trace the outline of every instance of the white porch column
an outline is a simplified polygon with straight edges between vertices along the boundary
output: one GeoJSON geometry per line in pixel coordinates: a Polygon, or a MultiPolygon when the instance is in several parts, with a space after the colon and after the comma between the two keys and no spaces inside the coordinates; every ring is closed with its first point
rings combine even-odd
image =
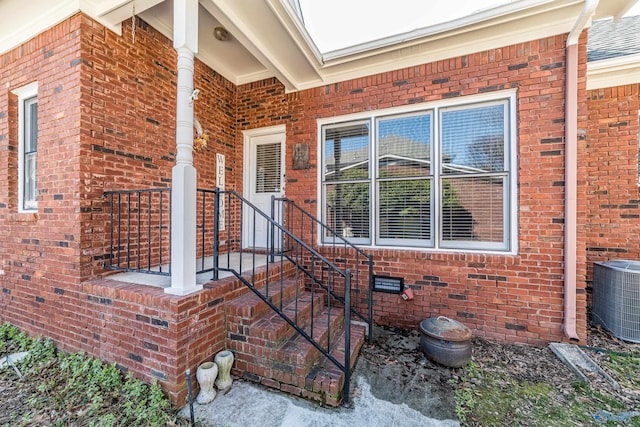
{"type": "Polygon", "coordinates": [[[194,87],[193,77],[194,71],[194,56],[198,48],[198,0],[174,0],[174,47],[178,53],[177,72],[176,139],[177,148],[176,165],[172,168],[171,233],[171,287],[164,290],[168,294],[185,295],[202,289],[202,285],[196,285],[196,171],[193,165],[193,104],[192,95],[194,87]]]}

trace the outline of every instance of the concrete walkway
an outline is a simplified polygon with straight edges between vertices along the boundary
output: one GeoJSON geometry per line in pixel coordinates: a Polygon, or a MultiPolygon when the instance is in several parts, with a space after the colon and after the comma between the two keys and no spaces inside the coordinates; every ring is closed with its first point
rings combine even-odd
{"type": "MultiPolygon", "coordinates": [[[[381,426],[424,427],[437,426],[446,427],[459,426],[459,422],[452,420],[438,420],[428,417],[404,404],[396,404],[379,399],[372,395],[370,386],[364,376],[357,376],[352,398],[352,408],[339,408],[335,409],[323,408],[301,399],[294,398],[276,391],[272,391],[251,383],[236,380],[229,391],[225,394],[219,392],[216,398],[212,403],[205,405],[193,404],[196,419],[209,426],[222,427],[320,427],[328,426],[335,427],[368,427],[381,426]]],[[[189,409],[188,405],[181,410],[180,415],[189,419],[189,409]]]]}

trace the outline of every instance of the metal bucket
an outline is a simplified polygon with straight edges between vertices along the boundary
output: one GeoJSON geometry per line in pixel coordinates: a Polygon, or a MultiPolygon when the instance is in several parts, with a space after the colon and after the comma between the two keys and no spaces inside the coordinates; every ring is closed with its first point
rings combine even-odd
{"type": "Polygon", "coordinates": [[[421,336],[421,349],[430,360],[445,366],[456,368],[464,366],[468,364],[471,358],[471,342],[472,334],[470,329],[461,323],[443,316],[433,318],[424,319],[420,324],[421,336]]]}

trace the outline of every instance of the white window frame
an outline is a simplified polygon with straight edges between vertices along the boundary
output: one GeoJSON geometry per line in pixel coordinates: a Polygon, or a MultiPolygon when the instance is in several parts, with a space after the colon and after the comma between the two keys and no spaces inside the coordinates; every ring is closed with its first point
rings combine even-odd
{"type": "Polygon", "coordinates": [[[25,207],[24,193],[25,187],[24,171],[25,149],[25,129],[26,121],[25,102],[37,97],[38,87],[38,83],[34,82],[12,91],[18,98],[18,212],[32,213],[37,210],[37,195],[35,201],[29,206],[25,207]]]}
{"type": "MultiPolygon", "coordinates": [[[[380,243],[377,237],[378,201],[374,200],[371,206],[370,219],[370,242],[353,242],[371,248],[410,250],[419,250],[431,252],[449,252],[494,253],[508,255],[518,254],[518,205],[517,182],[518,167],[517,162],[517,127],[516,100],[517,88],[483,94],[464,96],[456,98],[384,109],[322,119],[317,119],[317,144],[318,160],[317,189],[318,199],[317,214],[318,218],[324,218],[324,207],[325,200],[323,174],[324,165],[323,136],[323,127],[329,125],[338,125],[359,120],[370,120],[370,141],[377,141],[377,120],[390,116],[432,111],[432,117],[437,118],[432,124],[432,134],[438,136],[437,140],[432,140],[432,159],[438,159],[438,165],[433,166],[433,183],[440,179],[439,167],[440,145],[440,120],[441,110],[464,107],[479,104],[506,101],[507,106],[505,116],[506,133],[510,141],[505,147],[505,169],[508,173],[505,192],[505,238],[504,246],[486,242],[470,242],[455,248],[442,245],[439,229],[433,228],[432,232],[433,246],[428,247],[404,246],[380,243]]],[[[377,196],[377,143],[370,143],[370,176],[372,193],[369,200],[377,196]]],[[[432,193],[433,212],[439,212],[439,194],[432,193]]],[[[318,227],[318,244],[323,246],[322,232],[318,227]]]]}
{"type": "MultiPolygon", "coordinates": [[[[368,219],[370,224],[369,237],[357,238],[359,237],[349,237],[350,242],[358,245],[369,246],[374,238],[371,232],[375,214],[369,209],[368,219]]],[[[369,124],[369,138],[371,139],[374,131],[371,127],[370,119],[364,120],[349,120],[344,123],[337,123],[336,128],[353,126],[360,124],[369,124]]],[[[372,187],[374,184],[372,177],[373,169],[372,171],[371,147],[369,147],[368,172],[368,176],[366,180],[369,185],[369,207],[371,207],[372,187]]],[[[323,164],[322,168],[324,168],[323,143],[325,135],[321,126],[319,127],[320,135],[319,141],[321,146],[319,153],[320,157],[319,161],[323,164]]],[[[322,183],[322,172],[320,172],[319,200],[325,201],[327,198],[325,187],[322,183]]],[[[336,185],[357,182],[365,180],[337,180],[330,183],[336,185]]],[[[316,217],[322,218],[323,223],[327,223],[324,219],[324,210],[320,209],[321,214],[316,217]]],[[[323,238],[328,236],[322,236],[322,229],[318,228],[321,233],[317,235],[321,243],[323,238]]]]}

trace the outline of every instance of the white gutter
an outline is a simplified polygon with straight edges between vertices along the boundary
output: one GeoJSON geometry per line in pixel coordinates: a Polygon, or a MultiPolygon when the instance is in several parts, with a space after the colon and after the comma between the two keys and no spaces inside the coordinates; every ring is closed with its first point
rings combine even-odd
{"type": "Polygon", "coordinates": [[[576,329],[576,297],[577,275],[576,271],[577,257],[577,134],[578,86],[578,43],[580,35],[591,19],[598,5],[599,0],[585,0],[585,5],[567,39],[566,48],[566,63],[565,138],[565,223],[564,256],[564,333],[570,340],[579,340],[576,329]]]}

